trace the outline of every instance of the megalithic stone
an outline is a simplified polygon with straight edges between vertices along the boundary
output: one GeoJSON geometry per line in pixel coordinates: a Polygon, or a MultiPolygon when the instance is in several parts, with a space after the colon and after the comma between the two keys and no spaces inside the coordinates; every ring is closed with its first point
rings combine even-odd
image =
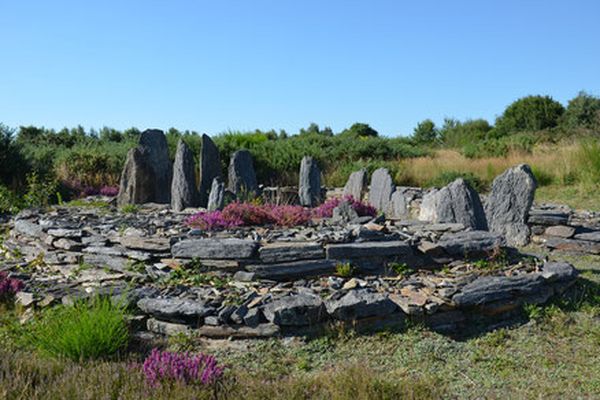
{"type": "Polygon", "coordinates": [[[203,133],[201,141],[200,167],[199,172],[199,186],[200,206],[206,207],[208,202],[209,196],[214,178],[222,178],[221,161],[219,151],[215,144],[208,135],[204,134],[203,133]]]}
{"type": "Polygon", "coordinates": [[[228,184],[228,189],[238,197],[242,196],[255,197],[258,193],[258,186],[255,172],[251,155],[248,150],[239,150],[234,152],[231,158],[228,170],[228,175],[229,179],[228,184]]]}
{"type": "Polygon", "coordinates": [[[188,207],[196,207],[199,205],[198,192],[196,187],[195,168],[193,153],[186,143],[181,138],[178,143],[177,150],[173,167],[173,178],[171,188],[171,206],[173,210],[180,211],[188,207]]]}
{"type": "Polygon", "coordinates": [[[381,212],[386,212],[388,209],[392,194],[396,190],[388,170],[385,168],[379,168],[372,173],[369,195],[369,203],[381,212]]]}
{"type": "Polygon", "coordinates": [[[217,177],[213,179],[212,187],[209,195],[207,207],[209,211],[219,210],[223,209],[224,205],[225,195],[225,186],[221,179],[217,177]]]}
{"type": "Polygon", "coordinates": [[[363,168],[363,169],[351,173],[345,186],[343,192],[344,195],[348,195],[352,196],[356,200],[361,201],[368,183],[367,169],[363,168]]]}
{"type": "Polygon", "coordinates": [[[120,186],[119,193],[117,197],[117,203],[119,206],[127,204],[141,204],[153,201],[155,197],[155,178],[154,171],[150,164],[149,158],[146,149],[142,147],[137,147],[129,150],[127,155],[125,164],[120,177],[120,186]]]}
{"type": "Polygon", "coordinates": [[[154,172],[155,181],[154,182],[154,198],[150,201],[167,204],[170,203],[172,172],[172,165],[169,156],[168,147],[165,135],[161,130],[155,129],[147,129],[140,135],[139,145],[145,148],[148,155],[148,160],[150,165],[154,172]]]}
{"type": "Polygon", "coordinates": [[[313,207],[321,202],[321,173],[315,160],[309,156],[304,156],[301,162],[299,181],[299,199],[302,206],[313,207]]]}

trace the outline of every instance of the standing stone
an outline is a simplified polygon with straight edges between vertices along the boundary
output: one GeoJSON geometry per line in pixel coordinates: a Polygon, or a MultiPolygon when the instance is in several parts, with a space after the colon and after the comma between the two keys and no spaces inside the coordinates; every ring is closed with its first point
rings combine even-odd
{"type": "Polygon", "coordinates": [[[185,142],[180,139],[178,145],[173,168],[173,177],[171,189],[171,206],[173,210],[180,211],[188,207],[194,207],[198,206],[198,194],[196,186],[194,158],[192,152],[185,142]]]}
{"type": "Polygon", "coordinates": [[[397,190],[392,194],[391,198],[386,215],[388,218],[401,219],[410,219],[410,200],[407,195],[397,190]]]}
{"type": "Polygon", "coordinates": [[[509,245],[516,246],[526,245],[529,241],[530,230],[527,224],[527,217],[533,201],[537,184],[534,176],[529,166],[525,164],[521,164],[506,171],[494,179],[491,191],[486,204],[486,214],[489,227],[491,231],[505,236],[509,245]]]}
{"type": "Polygon", "coordinates": [[[141,204],[153,201],[155,194],[155,187],[154,183],[155,179],[154,171],[151,166],[148,157],[146,149],[138,147],[129,150],[124,167],[121,174],[120,181],[120,187],[117,202],[118,205],[132,204],[141,204]]]}
{"type": "Polygon", "coordinates": [[[228,173],[229,180],[228,185],[228,189],[238,197],[241,195],[253,197],[258,193],[258,186],[252,159],[250,152],[246,150],[240,150],[233,153],[229,164],[228,173]]]}
{"type": "Polygon", "coordinates": [[[461,223],[467,228],[475,230],[487,230],[488,228],[485,213],[481,201],[477,192],[464,179],[460,178],[439,190],[434,190],[428,193],[423,197],[419,217],[420,220],[438,223],[461,223]]]}
{"type": "Polygon", "coordinates": [[[221,168],[221,163],[219,151],[217,147],[208,135],[204,134],[203,133],[201,143],[200,166],[199,178],[200,184],[199,188],[200,202],[200,206],[206,207],[209,199],[209,193],[212,187],[214,179],[222,177],[221,168]]]}
{"type": "Polygon", "coordinates": [[[365,189],[368,183],[367,170],[364,168],[360,170],[353,172],[348,179],[343,191],[343,194],[352,196],[356,200],[361,201],[365,192],[365,189]]]}
{"type": "Polygon", "coordinates": [[[321,173],[315,160],[309,156],[304,156],[301,162],[299,182],[299,198],[301,206],[313,207],[321,202],[321,173]]]}
{"type": "Polygon", "coordinates": [[[149,163],[154,172],[154,197],[153,201],[157,203],[170,203],[170,192],[172,177],[172,169],[173,167],[169,158],[168,145],[164,133],[160,130],[154,129],[144,130],[140,137],[139,144],[147,150],[149,163]]]}
{"type": "Polygon", "coordinates": [[[225,185],[219,177],[215,177],[213,180],[211,189],[210,194],[208,200],[207,209],[210,211],[218,210],[222,210],[224,206],[225,189],[225,185]]]}
{"type": "Polygon", "coordinates": [[[387,211],[391,199],[392,193],[396,190],[391,177],[386,168],[379,168],[372,173],[369,195],[369,203],[378,210],[383,212],[387,211]]]}

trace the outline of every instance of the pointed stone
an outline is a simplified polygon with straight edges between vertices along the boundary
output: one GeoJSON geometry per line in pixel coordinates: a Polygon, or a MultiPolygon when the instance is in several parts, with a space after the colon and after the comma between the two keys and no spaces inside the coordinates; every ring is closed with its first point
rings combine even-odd
{"type": "Polygon", "coordinates": [[[197,187],[196,189],[195,168],[193,154],[189,147],[184,141],[180,139],[178,145],[173,168],[173,179],[171,187],[171,206],[173,210],[180,211],[189,207],[196,207],[199,205],[197,187]]]}
{"type": "Polygon", "coordinates": [[[155,193],[155,187],[154,182],[155,178],[154,171],[151,166],[148,158],[147,151],[142,148],[138,147],[129,150],[123,170],[121,174],[119,193],[117,199],[117,205],[132,204],[141,204],[153,201],[155,193]]]}
{"type": "Polygon", "coordinates": [[[251,153],[247,150],[240,150],[233,153],[229,164],[228,173],[229,180],[228,185],[228,189],[237,196],[242,196],[253,197],[257,195],[258,191],[258,186],[251,153]]]}
{"type": "Polygon", "coordinates": [[[219,177],[213,178],[212,186],[208,200],[207,209],[210,211],[218,210],[222,210],[224,206],[225,192],[225,186],[219,177]]]}
{"type": "Polygon", "coordinates": [[[380,168],[375,170],[371,178],[369,197],[369,203],[378,210],[383,212],[387,211],[390,204],[392,193],[396,190],[388,170],[385,168],[380,168]]]}
{"type": "Polygon", "coordinates": [[[344,195],[348,195],[352,196],[356,200],[362,200],[368,184],[367,170],[364,168],[362,169],[351,173],[345,186],[343,192],[344,195]]]}
{"type": "Polygon", "coordinates": [[[152,201],[157,203],[166,204],[170,203],[170,192],[172,176],[172,165],[169,156],[168,147],[165,135],[161,130],[155,129],[148,129],[143,132],[140,137],[139,144],[147,150],[149,164],[154,173],[154,197],[152,201]]]}
{"type": "Polygon", "coordinates": [[[321,173],[315,160],[309,156],[304,156],[301,162],[299,181],[299,196],[300,204],[304,206],[311,207],[318,205],[321,201],[321,173]]]}
{"type": "Polygon", "coordinates": [[[204,134],[203,133],[201,141],[200,167],[199,172],[199,186],[200,206],[205,207],[207,206],[211,189],[215,178],[222,178],[220,153],[216,145],[208,135],[204,134]]]}

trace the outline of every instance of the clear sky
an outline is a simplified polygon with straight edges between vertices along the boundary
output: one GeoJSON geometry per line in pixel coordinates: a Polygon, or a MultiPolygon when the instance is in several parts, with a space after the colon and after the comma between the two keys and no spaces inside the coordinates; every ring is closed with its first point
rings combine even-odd
{"type": "Polygon", "coordinates": [[[148,0],[60,1],[0,0],[0,121],[12,127],[31,124],[55,128],[80,124],[87,128],[107,126],[122,129],[130,126],[189,129],[215,134],[228,129],[284,129],[293,134],[313,121],[337,132],[357,121],[368,123],[381,133],[390,136],[410,134],[417,122],[429,117],[439,124],[444,117],[493,119],[512,101],[527,94],[547,94],[564,103],[582,89],[600,96],[600,1],[454,0],[425,1],[277,0],[152,1],[148,0]]]}

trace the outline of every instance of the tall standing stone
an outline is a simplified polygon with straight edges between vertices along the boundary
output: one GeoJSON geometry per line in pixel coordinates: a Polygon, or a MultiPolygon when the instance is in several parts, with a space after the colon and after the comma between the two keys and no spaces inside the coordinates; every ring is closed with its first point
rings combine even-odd
{"type": "Polygon", "coordinates": [[[252,197],[256,196],[258,192],[258,185],[251,155],[249,151],[245,150],[239,150],[234,152],[231,158],[228,170],[228,189],[237,196],[242,195],[252,197]]]}
{"type": "Polygon", "coordinates": [[[424,195],[421,206],[419,217],[420,220],[428,221],[438,223],[461,223],[467,228],[475,230],[487,230],[488,228],[485,213],[481,201],[477,192],[464,179],[460,178],[439,190],[434,190],[424,195]]]}
{"type": "Polygon", "coordinates": [[[192,152],[186,143],[180,139],[178,143],[173,169],[173,178],[171,188],[171,206],[173,210],[180,211],[188,207],[198,207],[198,194],[196,186],[194,157],[192,152]]]}
{"type": "Polygon", "coordinates": [[[509,169],[493,180],[491,192],[486,203],[486,214],[489,227],[492,232],[504,235],[509,245],[516,246],[526,245],[529,241],[530,230],[527,224],[528,214],[533,202],[537,183],[529,165],[522,164],[509,169]]]}
{"type": "Polygon", "coordinates": [[[321,173],[315,160],[309,156],[304,156],[301,162],[299,181],[299,199],[302,206],[313,207],[321,202],[321,173]]]}
{"type": "Polygon", "coordinates": [[[369,195],[369,203],[379,211],[386,212],[388,209],[392,194],[396,190],[391,177],[386,168],[379,168],[372,173],[369,195]]]}
{"type": "Polygon", "coordinates": [[[214,178],[208,200],[207,208],[209,211],[220,210],[224,207],[225,193],[225,186],[220,177],[214,178]]]}
{"type": "Polygon", "coordinates": [[[222,176],[220,155],[217,147],[208,135],[204,134],[203,133],[201,141],[200,167],[199,178],[200,183],[199,187],[200,204],[203,208],[207,206],[210,191],[213,184],[214,178],[221,178],[222,176]]]}
{"type": "Polygon", "coordinates": [[[367,171],[364,167],[363,169],[351,173],[345,186],[343,192],[344,195],[348,195],[352,196],[356,200],[361,201],[365,192],[365,189],[368,183],[367,171]]]}
{"type": "Polygon", "coordinates": [[[140,135],[139,145],[146,149],[149,163],[154,172],[155,182],[154,198],[152,201],[159,203],[170,203],[171,186],[172,176],[172,165],[169,156],[168,147],[165,135],[161,130],[155,129],[147,129],[140,135]]]}
{"type": "Polygon", "coordinates": [[[117,199],[117,204],[121,206],[127,204],[141,204],[153,201],[155,194],[155,178],[154,171],[150,164],[148,155],[146,149],[137,146],[136,148],[130,149],[127,155],[125,164],[120,177],[120,187],[117,199]]]}

